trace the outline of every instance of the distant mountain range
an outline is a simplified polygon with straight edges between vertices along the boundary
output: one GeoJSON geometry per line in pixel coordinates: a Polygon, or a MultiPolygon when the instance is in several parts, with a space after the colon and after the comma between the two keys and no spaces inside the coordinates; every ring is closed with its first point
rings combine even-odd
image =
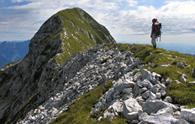
{"type": "Polygon", "coordinates": [[[4,65],[9,63],[12,62],[16,61],[21,59],[27,54],[28,50],[29,41],[1,41],[0,44],[0,68],[4,66],[4,65]]]}
{"type": "Polygon", "coordinates": [[[173,51],[175,51],[189,55],[193,55],[194,57],[195,53],[195,45],[194,44],[190,44],[178,43],[160,43],[159,47],[162,48],[173,51]]]}

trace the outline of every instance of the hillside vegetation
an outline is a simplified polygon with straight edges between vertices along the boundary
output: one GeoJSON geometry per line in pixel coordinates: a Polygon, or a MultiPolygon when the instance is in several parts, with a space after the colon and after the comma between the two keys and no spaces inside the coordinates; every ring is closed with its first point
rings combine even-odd
{"type": "Polygon", "coordinates": [[[145,64],[145,68],[160,74],[165,78],[169,78],[171,82],[169,86],[168,93],[173,99],[175,103],[183,105],[186,105],[190,107],[195,107],[195,85],[192,83],[188,83],[191,82],[195,79],[192,78],[192,70],[195,66],[195,57],[189,55],[185,55],[177,52],[164,50],[164,49],[157,48],[159,49],[153,49],[151,46],[147,45],[139,45],[135,44],[131,45],[125,44],[118,44],[119,49],[123,51],[127,51],[125,50],[131,51],[134,55],[134,56],[138,58],[145,64]],[[179,81],[181,77],[182,74],[184,74],[188,77],[186,82],[179,81]],[[185,67],[179,67],[178,64],[183,62],[184,66],[185,67]]]}

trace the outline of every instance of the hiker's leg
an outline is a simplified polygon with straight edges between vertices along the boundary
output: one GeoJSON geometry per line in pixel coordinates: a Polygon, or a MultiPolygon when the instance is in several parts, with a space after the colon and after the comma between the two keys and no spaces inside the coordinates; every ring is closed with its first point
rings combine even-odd
{"type": "Polygon", "coordinates": [[[156,49],[156,39],[155,35],[152,35],[152,41],[151,41],[154,49],[155,47],[156,49]]]}

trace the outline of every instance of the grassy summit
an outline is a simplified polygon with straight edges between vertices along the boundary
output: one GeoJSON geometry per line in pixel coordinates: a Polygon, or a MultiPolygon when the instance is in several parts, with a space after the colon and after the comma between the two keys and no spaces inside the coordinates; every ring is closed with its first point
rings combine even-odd
{"type": "Polygon", "coordinates": [[[29,53],[33,54],[33,55],[37,56],[41,54],[48,56],[48,58],[53,58],[57,61],[55,62],[62,64],[64,61],[78,53],[83,52],[97,44],[114,43],[115,41],[107,29],[92,18],[88,13],[83,10],[79,8],[71,8],[73,9],[68,9],[60,11],[51,17],[41,26],[39,30],[31,40],[29,53]],[[57,55],[55,54],[58,53],[57,55]]]}
{"type": "Polygon", "coordinates": [[[64,60],[65,59],[70,57],[75,54],[85,50],[97,44],[108,43],[115,42],[114,40],[108,31],[105,27],[101,25],[97,22],[88,14],[83,10],[78,8],[72,8],[74,9],[69,9],[58,12],[55,16],[56,16],[60,19],[61,23],[62,30],[60,33],[60,38],[62,41],[61,50],[62,48],[63,53],[56,57],[57,61],[59,62],[63,62],[64,60]]]}

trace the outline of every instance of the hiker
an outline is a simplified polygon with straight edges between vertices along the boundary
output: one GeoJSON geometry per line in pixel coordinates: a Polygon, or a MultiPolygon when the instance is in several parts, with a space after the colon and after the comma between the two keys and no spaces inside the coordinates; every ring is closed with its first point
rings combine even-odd
{"type": "Polygon", "coordinates": [[[156,18],[155,18],[153,19],[152,20],[152,29],[151,34],[150,38],[151,36],[151,40],[154,50],[157,46],[156,42],[157,40],[157,39],[161,37],[161,22],[160,24],[156,18]]]}

